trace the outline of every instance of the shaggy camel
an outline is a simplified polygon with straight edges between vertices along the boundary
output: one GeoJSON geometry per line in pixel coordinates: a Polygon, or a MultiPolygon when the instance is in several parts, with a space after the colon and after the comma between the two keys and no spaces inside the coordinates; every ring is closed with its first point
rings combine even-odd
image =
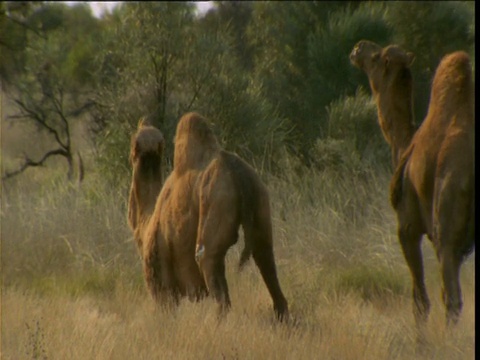
{"type": "Polygon", "coordinates": [[[381,47],[368,41],[361,41],[353,48],[350,58],[353,64],[366,72],[377,101],[380,127],[397,155],[398,162],[390,184],[391,203],[397,214],[399,240],[413,279],[414,314],[418,325],[425,322],[429,314],[430,304],[425,285],[421,243],[422,235],[426,234],[432,242],[441,266],[443,285],[442,295],[446,310],[447,323],[456,323],[461,312],[462,302],[459,274],[462,262],[473,250],[475,245],[474,232],[474,136],[474,94],[470,59],[465,52],[459,51],[446,55],[438,66],[433,81],[428,112],[423,123],[410,139],[408,134],[413,134],[412,122],[411,77],[408,67],[413,59],[413,55],[406,53],[397,46],[381,47]]]}
{"type": "Polygon", "coordinates": [[[129,221],[142,256],[145,279],[150,293],[158,302],[171,297],[176,303],[180,296],[187,296],[191,299],[198,299],[210,292],[219,304],[221,313],[230,307],[230,299],[225,274],[225,256],[229,248],[237,242],[239,226],[243,227],[245,238],[245,247],[241,255],[240,268],[252,256],[261,273],[272,298],[276,316],[281,320],[288,316],[288,306],[278,281],[273,251],[271,217],[268,192],[253,169],[239,157],[221,149],[212,131],[203,117],[195,113],[187,113],[179,121],[175,134],[174,168],[161,189],[161,157],[164,139],[156,128],[142,124],[132,139],[131,154],[133,173],[129,207],[129,221]]]}

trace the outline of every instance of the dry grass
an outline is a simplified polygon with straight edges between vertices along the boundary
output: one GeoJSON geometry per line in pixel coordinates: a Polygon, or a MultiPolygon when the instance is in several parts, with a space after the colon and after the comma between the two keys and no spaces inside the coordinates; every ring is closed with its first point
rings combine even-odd
{"type": "MultiPolygon", "coordinates": [[[[290,175],[281,180],[265,176],[271,192],[276,256],[280,280],[291,309],[292,320],[288,325],[274,322],[270,298],[253,262],[240,274],[235,271],[243,239],[227,255],[227,275],[232,301],[231,312],[220,322],[216,317],[216,307],[211,299],[196,304],[185,301],[174,311],[155,309],[144,288],[139,260],[126,221],[127,179],[115,189],[108,188],[96,174],[90,174],[81,189],[64,184],[63,175],[33,169],[29,175],[10,180],[2,195],[1,234],[2,268],[1,359],[353,359],[411,359],[416,357],[409,274],[395,235],[395,219],[387,199],[387,175],[368,171],[364,173],[340,172],[307,173],[300,177],[290,175]]],[[[451,334],[445,333],[443,305],[440,300],[440,273],[431,245],[425,240],[427,284],[433,307],[427,329],[428,347],[424,359],[470,359],[475,357],[474,254],[463,267],[461,276],[464,295],[464,310],[459,324],[451,334]]]]}

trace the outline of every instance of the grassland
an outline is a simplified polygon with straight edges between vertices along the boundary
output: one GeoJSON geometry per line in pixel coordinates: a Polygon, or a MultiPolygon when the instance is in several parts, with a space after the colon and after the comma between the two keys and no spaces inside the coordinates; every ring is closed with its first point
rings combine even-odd
{"type": "MultiPolygon", "coordinates": [[[[422,357],[416,353],[410,277],[397,240],[395,216],[388,203],[388,171],[339,169],[320,172],[305,172],[298,177],[288,166],[281,178],[263,174],[271,194],[276,257],[280,281],[290,305],[292,320],[288,325],[274,322],[270,297],[252,261],[241,274],[235,271],[244,238],[227,255],[227,275],[233,308],[221,322],[217,320],[215,303],[209,299],[199,303],[183,302],[172,312],[155,308],[144,287],[139,259],[126,222],[126,204],[129,178],[121,179],[115,184],[107,184],[100,174],[87,166],[87,175],[82,186],[66,183],[61,163],[31,170],[2,184],[1,223],[2,286],[1,303],[1,359],[18,359],[343,359],[471,359],[475,357],[475,254],[463,266],[461,276],[464,299],[464,310],[459,324],[451,333],[445,330],[439,268],[430,243],[424,240],[427,285],[432,303],[432,310],[427,328],[427,351],[422,357]]],[[[2,146],[2,165],[10,164],[9,152],[2,146]]]]}

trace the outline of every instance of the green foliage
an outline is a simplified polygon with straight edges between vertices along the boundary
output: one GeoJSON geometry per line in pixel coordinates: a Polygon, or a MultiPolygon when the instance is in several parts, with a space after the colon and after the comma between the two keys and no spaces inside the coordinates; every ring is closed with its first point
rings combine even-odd
{"type": "Polygon", "coordinates": [[[385,45],[394,42],[417,54],[413,69],[416,119],[419,123],[426,112],[433,72],[444,53],[459,49],[467,50],[474,61],[475,7],[469,2],[328,2],[219,2],[203,17],[196,16],[194,3],[188,2],[121,3],[112,14],[96,20],[87,4],[28,3],[17,8],[9,2],[3,4],[0,19],[2,56],[0,66],[2,80],[14,76],[21,97],[31,94],[30,101],[39,101],[45,84],[53,84],[66,95],[65,112],[75,114],[88,98],[95,101],[96,107],[89,109],[89,125],[94,142],[98,169],[113,181],[129,172],[128,155],[130,138],[140,117],[145,116],[163,132],[167,141],[166,164],[171,166],[175,127],[180,116],[189,111],[198,111],[212,121],[223,146],[237,153],[260,168],[278,173],[286,150],[298,159],[300,166],[334,167],[351,162],[348,166],[383,165],[390,154],[377,126],[366,75],[350,64],[348,55],[357,40],[366,39],[385,45]],[[43,85],[37,78],[43,75],[43,85]],[[359,87],[366,91],[357,93],[359,87]]]}
{"type": "Polygon", "coordinates": [[[171,141],[177,118],[176,111],[178,107],[179,98],[175,93],[180,87],[180,94],[191,102],[191,93],[184,94],[181,90],[181,84],[187,79],[195,75],[185,71],[183,66],[193,60],[190,45],[196,42],[191,40],[194,33],[191,28],[193,13],[192,4],[167,2],[147,3],[143,2],[121,7],[114,17],[109,19],[110,25],[98,40],[104,50],[97,58],[97,66],[96,77],[103,80],[96,89],[96,100],[99,105],[93,115],[96,128],[96,136],[102,169],[111,174],[118,174],[117,170],[127,169],[130,139],[140,118],[146,115],[151,123],[160,128],[167,140],[167,157],[171,159],[171,141]]]}
{"type": "Polygon", "coordinates": [[[327,133],[329,138],[342,141],[345,145],[345,147],[351,149],[362,162],[374,166],[383,166],[387,167],[391,160],[389,148],[382,135],[378,124],[376,106],[370,95],[367,95],[365,91],[360,90],[353,96],[347,96],[331,102],[327,109],[328,128],[327,133]]]}
{"type": "Polygon", "coordinates": [[[374,41],[387,42],[391,34],[391,29],[383,20],[383,4],[369,3],[358,5],[331,2],[325,3],[290,2],[279,4],[260,3],[254,7],[251,24],[247,32],[256,52],[255,72],[257,81],[263,84],[268,101],[278,108],[280,113],[294,129],[288,138],[289,148],[307,164],[314,160],[310,151],[316,139],[326,137],[326,109],[330,102],[347,93],[353,93],[357,83],[367,84],[365,79],[350,65],[348,54],[355,43],[362,38],[368,38],[374,41]]]}
{"type": "Polygon", "coordinates": [[[247,35],[254,52],[254,80],[261,85],[264,90],[264,95],[269,103],[278,110],[281,116],[285,118],[289,127],[293,129],[286,140],[289,150],[309,164],[308,152],[313,139],[318,132],[315,120],[309,113],[306,91],[306,80],[309,75],[307,56],[308,42],[308,35],[312,30],[317,22],[316,15],[313,11],[316,6],[327,7],[322,3],[316,4],[312,2],[283,2],[279,3],[267,2],[259,2],[254,4],[251,22],[247,29],[247,35]]]}
{"type": "Polygon", "coordinates": [[[249,79],[248,73],[240,69],[233,35],[218,21],[213,18],[194,26],[190,8],[183,4],[172,4],[162,3],[153,5],[146,4],[133,8],[126,8],[117,20],[118,26],[115,31],[115,44],[109,33],[105,38],[105,47],[109,49],[101,63],[99,78],[104,77],[107,69],[118,79],[102,89],[97,101],[102,104],[99,117],[106,120],[106,125],[98,139],[100,159],[103,170],[113,174],[123,167],[127,168],[129,140],[139,118],[144,115],[163,132],[167,141],[166,155],[167,163],[171,162],[173,150],[172,141],[177,121],[187,111],[199,111],[217,125],[217,135],[227,149],[237,152],[249,160],[258,160],[270,168],[275,151],[282,147],[286,130],[271,104],[265,101],[263,89],[249,79]],[[105,68],[108,59],[123,59],[117,68],[105,68]],[[137,26],[140,18],[143,27],[137,26]],[[155,11],[163,11],[156,16],[155,11]]]}
{"type": "Polygon", "coordinates": [[[97,170],[103,175],[106,182],[113,185],[117,183],[119,178],[128,178],[130,174],[129,157],[129,153],[131,134],[134,134],[134,128],[122,122],[119,122],[107,127],[96,140],[96,146],[97,150],[96,159],[97,170]]]}
{"type": "Polygon", "coordinates": [[[325,111],[331,102],[346,94],[353,94],[359,83],[366,87],[368,83],[365,76],[350,64],[348,55],[355,44],[362,39],[368,39],[380,44],[388,44],[393,30],[388,26],[383,17],[384,5],[376,2],[359,5],[355,10],[350,7],[341,8],[330,15],[326,24],[317,24],[315,31],[309,34],[308,43],[308,59],[310,66],[308,81],[308,89],[307,94],[311,118],[320,123],[321,134],[325,135],[327,123],[325,111]]]}
{"type": "Polygon", "coordinates": [[[389,2],[385,14],[386,21],[394,28],[393,40],[406,49],[413,52],[416,57],[412,69],[414,80],[416,122],[420,124],[426,115],[430,94],[430,86],[436,68],[444,55],[457,50],[463,50],[474,55],[474,42],[475,38],[474,27],[474,7],[467,1],[443,1],[436,3],[428,1],[418,1],[414,2],[389,2]]]}
{"type": "Polygon", "coordinates": [[[9,84],[15,81],[15,77],[23,72],[26,58],[25,51],[28,45],[28,32],[38,34],[38,29],[31,27],[28,23],[29,16],[33,13],[35,9],[41,2],[36,3],[30,2],[8,2],[2,1],[0,4],[0,49],[1,53],[0,60],[0,77],[2,81],[2,88],[6,89],[9,84]]]}
{"type": "Polygon", "coordinates": [[[214,11],[209,11],[201,22],[211,23],[211,26],[215,26],[216,23],[221,26],[227,31],[229,31],[234,38],[233,49],[233,53],[237,59],[239,65],[242,69],[251,71],[253,68],[253,50],[251,45],[248,41],[246,34],[247,27],[250,22],[253,9],[253,3],[246,1],[216,1],[216,6],[214,11]]]}

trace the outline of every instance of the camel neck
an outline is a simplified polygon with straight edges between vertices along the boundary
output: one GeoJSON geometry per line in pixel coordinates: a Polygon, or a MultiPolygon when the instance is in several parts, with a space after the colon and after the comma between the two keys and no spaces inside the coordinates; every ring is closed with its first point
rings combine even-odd
{"type": "Polygon", "coordinates": [[[415,131],[413,118],[412,103],[403,101],[397,99],[392,102],[389,102],[388,106],[383,106],[382,101],[380,101],[379,112],[379,116],[382,128],[391,147],[404,148],[408,146],[415,131]]]}
{"type": "Polygon", "coordinates": [[[138,224],[147,223],[153,214],[159,193],[163,182],[161,178],[157,180],[144,182],[142,181],[137,181],[135,188],[135,194],[138,206],[137,213],[138,224]]]}
{"type": "Polygon", "coordinates": [[[392,84],[383,91],[379,91],[376,95],[377,107],[379,124],[383,134],[393,153],[396,154],[394,162],[400,157],[404,150],[408,147],[415,132],[413,109],[413,96],[411,87],[411,83],[397,83],[392,84]]]}

